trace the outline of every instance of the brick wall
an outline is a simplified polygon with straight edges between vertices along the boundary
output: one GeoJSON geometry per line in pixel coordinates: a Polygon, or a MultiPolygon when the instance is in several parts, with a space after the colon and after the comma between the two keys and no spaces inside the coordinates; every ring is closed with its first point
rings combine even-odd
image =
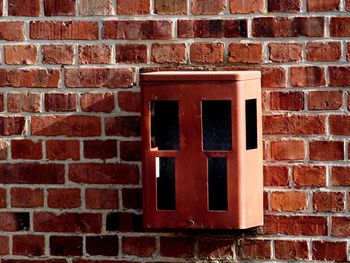
{"type": "Polygon", "coordinates": [[[345,261],[349,259],[350,233],[349,199],[350,173],[349,161],[350,109],[350,67],[347,62],[350,57],[350,0],[90,0],[0,0],[0,62],[0,253],[1,263],[43,262],[68,263],[146,262],[228,260],[330,260],[345,261]],[[245,69],[260,69],[263,75],[265,169],[265,226],[257,231],[242,232],[146,232],[142,227],[142,208],[140,174],[140,97],[137,78],[142,67],[175,67],[179,65],[204,68],[245,69]]]}

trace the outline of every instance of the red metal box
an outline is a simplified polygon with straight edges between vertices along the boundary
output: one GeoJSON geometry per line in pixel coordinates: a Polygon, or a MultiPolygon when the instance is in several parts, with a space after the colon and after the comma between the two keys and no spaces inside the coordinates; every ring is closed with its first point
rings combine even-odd
{"type": "Polygon", "coordinates": [[[263,225],[263,174],[261,96],[261,73],[256,71],[170,72],[141,73],[142,111],[142,145],[143,157],[142,161],[143,179],[144,222],[145,228],[173,228],[244,229],[263,225]]]}

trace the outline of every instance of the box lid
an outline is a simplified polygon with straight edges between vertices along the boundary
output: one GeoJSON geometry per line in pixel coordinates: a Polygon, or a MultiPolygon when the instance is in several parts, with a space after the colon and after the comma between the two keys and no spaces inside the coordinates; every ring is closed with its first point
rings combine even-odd
{"type": "Polygon", "coordinates": [[[246,80],[261,79],[261,71],[158,71],[160,72],[155,72],[141,73],[141,81],[241,81],[246,80]]]}

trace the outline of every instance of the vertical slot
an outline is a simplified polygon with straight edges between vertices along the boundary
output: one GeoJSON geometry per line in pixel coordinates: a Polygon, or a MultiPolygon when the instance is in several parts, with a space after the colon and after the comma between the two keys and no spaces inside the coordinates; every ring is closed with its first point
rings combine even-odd
{"type": "Polygon", "coordinates": [[[258,147],[257,142],[257,100],[255,99],[245,100],[246,123],[246,150],[255,149],[258,147]]]}
{"type": "Polygon", "coordinates": [[[202,118],[203,140],[203,150],[232,150],[232,135],[231,118],[231,101],[202,101],[202,118]]]}
{"type": "Polygon", "coordinates": [[[157,190],[157,206],[159,210],[176,210],[175,177],[175,157],[156,157],[156,168],[157,190]]]}
{"type": "Polygon", "coordinates": [[[208,158],[208,192],[209,210],[227,210],[228,208],[227,182],[227,158],[208,158]]]}
{"type": "Polygon", "coordinates": [[[179,110],[178,101],[152,101],[151,104],[151,140],[152,148],[157,148],[160,150],[175,150],[179,149],[179,110]]]}

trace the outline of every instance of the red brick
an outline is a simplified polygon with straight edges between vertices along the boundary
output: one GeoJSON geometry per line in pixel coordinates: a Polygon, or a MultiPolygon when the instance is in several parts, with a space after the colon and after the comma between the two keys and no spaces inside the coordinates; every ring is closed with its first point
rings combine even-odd
{"type": "Polygon", "coordinates": [[[42,62],[46,64],[73,64],[74,52],[73,46],[71,45],[55,45],[49,44],[51,45],[43,45],[42,48],[42,53],[43,57],[42,62]]]}
{"type": "Polygon", "coordinates": [[[36,93],[9,93],[7,96],[7,108],[9,112],[17,112],[15,113],[22,112],[40,112],[40,104],[41,106],[40,99],[40,94],[36,93]]]}
{"type": "Polygon", "coordinates": [[[350,1],[348,0],[346,0],[345,5],[345,9],[348,11],[350,11],[350,1]]]}
{"type": "Polygon", "coordinates": [[[331,11],[338,10],[339,8],[340,0],[307,0],[307,11],[312,12],[318,12],[331,11]]]}
{"type": "Polygon", "coordinates": [[[289,62],[300,61],[302,57],[302,45],[298,43],[269,43],[270,60],[276,62],[289,62]]]}
{"type": "Polygon", "coordinates": [[[63,259],[49,259],[39,260],[21,259],[4,259],[3,258],[2,263],[33,263],[33,260],[36,263],[65,263],[67,262],[63,259]]]}
{"type": "Polygon", "coordinates": [[[54,93],[48,93],[50,94],[45,94],[45,111],[49,111],[47,112],[54,111],[58,112],[60,111],[64,112],[69,111],[76,111],[77,109],[77,101],[76,103],[77,98],[76,94],[72,94],[54,93]]]}
{"type": "Polygon", "coordinates": [[[340,237],[348,237],[350,234],[350,218],[348,217],[332,217],[332,231],[331,235],[333,236],[340,237]]]}
{"type": "MultiPolygon", "coordinates": [[[[7,200],[6,193],[7,195],[6,189],[4,189],[0,188],[0,208],[5,208],[7,207],[7,203],[6,198],[7,200]]],[[[0,246],[1,244],[1,235],[0,237],[0,246]]],[[[1,254],[1,245],[0,247],[0,256],[1,254]]]]}
{"type": "Polygon", "coordinates": [[[301,9],[301,0],[291,0],[287,1],[281,0],[268,0],[268,11],[271,12],[288,12],[292,13],[295,12],[299,12],[301,9]]]}
{"type": "Polygon", "coordinates": [[[283,192],[272,192],[271,195],[271,209],[274,211],[297,211],[306,210],[307,208],[307,194],[306,192],[294,191],[285,191],[283,192]]]}
{"type": "Polygon", "coordinates": [[[34,45],[5,45],[4,48],[4,54],[5,62],[6,64],[17,65],[26,65],[35,64],[38,62],[37,59],[37,47],[34,45]]]}
{"type": "Polygon", "coordinates": [[[84,163],[80,164],[69,164],[69,178],[72,182],[90,184],[139,184],[139,176],[138,167],[135,165],[124,164],[114,163],[101,164],[95,163],[84,163]]]}
{"type": "Polygon", "coordinates": [[[118,204],[119,200],[118,195],[118,190],[114,189],[86,189],[85,197],[86,207],[86,208],[95,209],[116,209],[120,206],[118,204]]]}
{"type": "Polygon", "coordinates": [[[80,158],[79,141],[75,140],[48,140],[46,143],[46,155],[47,159],[52,160],[68,160],[66,159],[79,160],[80,158]]]}
{"type": "Polygon", "coordinates": [[[313,241],[312,244],[312,257],[314,260],[333,261],[347,261],[347,244],[345,241],[341,242],[321,241],[313,241]]]}
{"type": "MultiPolygon", "coordinates": [[[[0,16],[1,16],[5,15],[3,13],[3,9],[4,5],[3,0],[1,0],[0,3],[0,16]]],[[[0,254],[1,256],[1,251],[0,254]]]]}
{"type": "Polygon", "coordinates": [[[325,33],[325,19],[322,15],[321,17],[297,17],[293,19],[292,23],[292,27],[295,32],[297,32],[297,36],[314,37],[323,37],[325,33]]]}
{"type": "Polygon", "coordinates": [[[192,257],[194,254],[194,240],[190,238],[174,237],[160,237],[160,255],[164,257],[192,257]]]}
{"type": "Polygon", "coordinates": [[[45,251],[45,237],[41,235],[14,235],[13,238],[13,251],[12,251],[14,255],[33,256],[40,256],[44,255],[45,251]]]}
{"type": "Polygon", "coordinates": [[[29,218],[29,213],[27,212],[4,212],[0,213],[0,230],[3,231],[13,231],[29,230],[30,225],[29,218]]]}
{"type": "Polygon", "coordinates": [[[23,117],[0,117],[0,135],[6,136],[13,135],[22,135],[24,134],[25,122],[25,118],[23,117]]]}
{"type": "Polygon", "coordinates": [[[4,110],[5,101],[4,100],[4,94],[2,93],[0,93],[0,112],[3,112],[4,110]]]}
{"type": "Polygon", "coordinates": [[[306,241],[292,240],[275,240],[275,256],[277,259],[292,260],[290,259],[299,260],[307,260],[308,258],[308,246],[306,241]]]}
{"type": "Polygon", "coordinates": [[[141,94],[138,92],[130,92],[126,91],[128,92],[119,92],[118,95],[118,104],[120,109],[124,111],[136,112],[140,112],[141,110],[141,94]]]}
{"type": "Polygon", "coordinates": [[[342,91],[313,91],[308,93],[308,106],[309,110],[337,110],[341,108],[343,103],[343,95],[342,91]]]}
{"type": "Polygon", "coordinates": [[[116,45],[116,62],[127,63],[147,63],[147,56],[148,58],[147,51],[147,46],[145,45],[130,44],[126,44],[124,45],[116,45]]]}
{"type": "Polygon", "coordinates": [[[271,152],[271,159],[276,160],[303,160],[305,157],[305,145],[304,141],[300,140],[292,140],[290,141],[276,141],[270,142],[271,152]]]}
{"type": "Polygon", "coordinates": [[[193,0],[192,5],[192,14],[195,15],[211,15],[224,14],[226,7],[226,5],[225,0],[193,0]]]}
{"type": "Polygon", "coordinates": [[[59,86],[60,76],[60,70],[56,69],[12,69],[7,72],[7,76],[8,86],[15,87],[38,88],[56,88],[59,86]]]}
{"type": "Polygon", "coordinates": [[[87,254],[91,255],[112,256],[118,256],[119,250],[119,241],[118,236],[112,236],[108,235],[110,236],[90,236],[86,237],[86,250],[87,254]]]}
{"type": "Polygon", "coordinates": [[[308,42],[306,48],[307,56],[307,60],[312,61],[322,61],[320,62],[327,61],[336,61],[340,60],[341,56],[341,47],[340,42],[325,42],[327,43],[319,42],[308,42]]]}
{"type": "Polygon", "coordinates": [[[156,249],[156,241],[154,237],[123,237],[122,242],[122,246],[123,254],[128,255],[133,255],[141,257],[148,257],[152,256],[152,255],[156,249]]]}
{"type": "Polygon", "coordinates": [[[187,0],[155,0],[154,3],[154,12],[155,14],[164,15],[187,14],[187,0]]]}
{"type": "Polygon", "coordinates": [[[331,115],[329,118],[330,132],[331,134],[336,135],[350,135],[350,116],[344,115],[331,115]]]}
{"type": "Polygon", "coordinates": [[[229,260],[233,258],[233,241],[231,240],[208,238],[204,239],[200,239],[199,241],[198,254],[200,258],[213,260],[211,259],[218,259],[223,260],[227,259],[229,260]]]}
{"type": "Polygon", "coordinates": [[[331,185],[336,186],[350,186],[350,168],[348,167],[344,167],[338,166],[340,167],[335,166],[337,167],[332,167],[331,174],[331,185]]]}
{"type": "Polygon", "coordinates": [[[117,14],[120,15],[128,15],[145,14],[149,14],[150,12],[150,0],[117,0],[117,14]]]}
{"type": "Polygon", "coordinates": [[[240,243],[239,248],[240,250],[239,257],[243,259],[270,259],[271,257],[271,242],[268,240],[244,240],[240,243]]]}
{"type": "Polygon", "coordinates": [[[112,14],[113,6],[112,0],[80,0],[79,3],[79,11],[80,15],[85,16],[99,16],[110,15],[112,14]]]}
{"type": "Polygon", "coordinates": [[[326,171],[325,167],[319,166],[295,166],[293,170],[293,179],[295,186],[300,187],[321,187],[326,186],[326,171]]]}
{"type": "Polygon", "coordinates": [[[24,184],[60,184],[64,183],[64,164],[49,164],[27,163],[17,163],[15,164],[0,164],[0,182],[5,184],[9,183],[24,184]]]}
{"type": "Polygon", "coordinates": [[[80,190],[78,189],[72,189],[62,188],[60,189],[49,189],[48,192],[48,207],[53,208],[77,208],[81,206],[81,201],[80,190]]]}
{"type": "Polygon", "coordinates": [[[121,117],[110,117],[105,119],[105,131],[107,136],[113,136],[136,137],[140,136],[140,118],[136,116],[125,116],[121,117]]]}
{"type": "Polygon", "coordinates": [[[108,214],[107,215],[106,230],[109,231],[130,232],[144,232],[142,224],[142,215],[138,215],[133,213],[123,212],[113,212],[108,214]]]}
{"type": "Polygon", "coordinates": [[[350,17],[331,17],[330,22],[330,36],[333,37],[349,37],[350,35],[350,29],[348,26],[350,22],[350,17]]]}
{"type": "Polygon", "coordinates": [[[314,191],[312,200],[313,206],[313,210],[317,212],[330,212],[343,211],[344,209],[344,193],[338,192],[315,192],[314,191]]]}
{"type": "Polygon", "coordinates": [[[329,69],[329,73],[330,81],[329,86],[332,86],[345,87],[350,85],[350,67],[342,66],[339,67],[335,66],[329,66],[328,71],[329,69]]]}
{"type": "Polygon", "coordinates": [[[44,193],[42,189],[19,188],[12,188],[11,191],[11,206],[14,207],[28,208],[41,207],[44,205],[44,193]]]}
{"type": "Polygon", "coordinates": [[[268,116],[263,116],[264,130],[264,134],[268,135],[285,134],[301,135],[306,134],[325,134],[325,116],[313,116],[291,115],[272,115],[268,116]]]}
{"type": "Polygon", "coordinates": [[[100,123],[101,121],[99,117],[91,116],[81,116],[76,115],[72,116],[44,116],[32,117],[31,128],[31,134],[38,136],[58,136],[62,135],[69,136],[78,136],[82,137],[89,136],[98,136],[101,134],[101,130],[100,123]]]}
{"type": "Polygon", "coordinates": [[[40,15],[40,4],[39,0],[8,0],[8,15],[11,16],[31,16],[35,17],[40,15]]]}
{"type": "Polygon", "coordinates": [[[78,56],[78,62],[81,64],[107,64],[111,63],[111,46],[103,44],[104,45],[79,45],[78,56]]]}
{"type": "Polygon", "coordinates": [[[141,210],[142,208],[142,199],[143,201],[142,194],[142,189],[137,188],[127,189],[124,188],[122,191],[123,207],[127,209],[132,209],[141,210]]]}
{"type": "Polygon", "coordinates": [[[264,0],[230,0],[230,13],[235,14],[239,14],[258,13],[263,13],[265,10],[264,4],[264,0]]]}
{"type": "Polygon", "coordinates": [[[286,73],[284,68],[269,67],[265,67],[261,69],[262,75],[262,77],[261,84],[263,88],[285,88],[286,86],[286,73]]]}
{"type": "Polygon", "coordinates": [[[344,143],[340,141],[314,141],[310,142],[310,160],[325,161],[329,161],[344,160],[344,143]]]}
{"type": "Polygon", "coordinates": [[[346,56],[348,61],[350,61],[350,42],[348,42],[347,45],[347,51],[346,56]]]}
{"type": "Polygon", "coordinates": [[[288,186],[288,168],[284,166],[264,166],[264,186],[288,186]]]}
{"type": "Polygon", "coordinates": [[[171,44],[163,44],[153,43],[151,51],[152,55],[151,57],[153,62],[156,63],[162,64],[167,63],[173,63],[177,64],[186,62],[186,48],[185,44],[177,44],[179,43],[171,44]]]}
{"type": "Polygon", "coordinates": [[[126,21],[121,20],[117,21],[105,21],[103,29],[103,39],[124,39],[135,40],[158,39],[172,39],[172,25],[170,21],[164,20],[138,20],[126,21]]]}
{"type": "Polygon", "coordinates": [[[69,232],[76,233],[74,232],[89,233],[100,233],[102,225],[102,219],[101,214],[85,213],[68,213],[56,214],[49,212],[34,212],[34,231],[41,232],[69,232]]]}
{"type": "Polygon", "coordinates": [[[120,144],[120,158],[125,161],[141,161],[141,143],[138,141],[121,141],[120,144]]]}
{"type": "Polygon", "coordinates": [[[7,155],[8,149],[8,145],[6,141],[4,140],[0,140],[0,160],[5,160],[9,157],[7,155]]]}
{"type": "Polygon", "coordinates": [[[82,94],[80,100],[82,110],[86,112],[110,112],[114,110],[115,106],[114,99],[114,95],[111,93],[85,93],[87,94],[82,94]]]}
{"type": "Polygon", "coordinates": [[[207,63],[211,64],[222,63],[224,60],[224,44],[222,43],[192,43],[190,47],[190,59],[192,63],[207,63]]]}
{"type": "Polygon", "coordinates": [[[9,237],[7,236],[0,236],[0,255],[8,255],[9,253],[9,237]]]}
{"type": "Polygon", "coordinates": [[[12,140],[11,143],[11,155],[12,159],[26,159],[39,160],[43,158],[42,147],[42,143],[41,141],[35,142],[31,140],[23,139],[21,140],[12,140]]]}
{"type": "Polygon", "coordinates": [[[228,48],[229,54],[228,62],[239,63],[258,63],[262,62],[263,58],[263,49],[262,44],[247,44],[231,43],[228,48]]]}
{"type": "Polygon", "coordinates": [[[112,88],[126,88],[130,87],[134,84],[135,78],[135,72],[130,68],[70,68],[65,70],[65,85],[70,88],[99,88],[103,87],[112,88]]]}
{"type": "Polygon", "coordinates": [[[271,92],[270,95],[270,109],[273,110],[284,110],[295,111],[299,111],[304,109],[304,93],[302,92],[271,92]]]}
{"type": "Polygon", "coordinates": [[[30,23],[30,36],[32,39],[49,40],[97,40],[99,36],[98,26],[98,22],[84,21],[34,21],[30,23]]]}
{"type": "Polygon", "coordinates": [[[83,238],[79,236],[50,236],[50,254],[56,256],[81,256],[83,252],[82,253],[83,247],[83,238]]]}
{"type": "Polygon", "coordinates": [[[326,84],[325,79],[325,72],[323,68],[315,66],[309,66],[307,67],[291,67],[290,71],[291,77],[291,85],[294,87],[308,87],[323,86],[326,84]]]}
{"type": "Polygon", "coordinates": [[[106,141],[98,140],[87,140],[89,141],[84,141],[84,157],[88,159],[107,159],[117,157],[117,141],[115,140],[104,140],[106,141]]]}
{"type": "Polygon", "coordinates": [[[264,233],[273,235],[277,234],[290,235],[295,235],[300,236],[298,235],[315,236],[322,236],[327,235],[327,218],[320,216],[285,216],[267,215],[264,219],[264,233]]]}
{"type": "Polygon", "coordinates": [[[76,1],[74,0],[44,0],[44,10],[45,16],[74,16],[76,12],[76,1]]]}
{"type": "Polygon", "coordinates": [[[235,20],[232,19],[228,20],[178,20],[177,25],[179,38],[230,38],[247,37],[247,22],[245,19],[235,20]]]}
{"type": "Polygon", "coordinates": [[[0,39],[10,41],[20,41],[24,40],[24,23],[22,22],[3,21],[5,22],[0,22],[0,39]]]}

